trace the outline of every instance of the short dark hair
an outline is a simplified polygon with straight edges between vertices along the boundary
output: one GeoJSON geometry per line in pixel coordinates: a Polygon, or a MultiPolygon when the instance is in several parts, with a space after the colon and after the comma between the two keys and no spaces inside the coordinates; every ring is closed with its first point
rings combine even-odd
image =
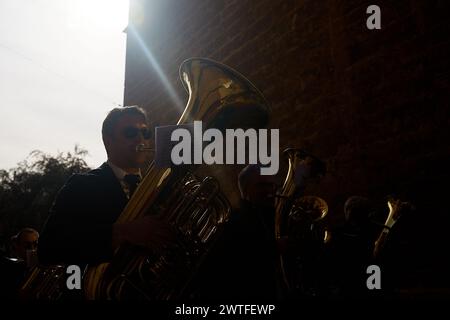
{"type": "Polygon", "coordinates": [[[112,136],[114,128],[119,120],[123,117],[127,115],[133,115],[142,116],[146,124],[147,122],[147,116],[145,110],[138,106],[127,106],[125,107],[115,108],[110,111],[104,120],[102,126],[102,134],[103,142],[106,136],[112,136]]]}

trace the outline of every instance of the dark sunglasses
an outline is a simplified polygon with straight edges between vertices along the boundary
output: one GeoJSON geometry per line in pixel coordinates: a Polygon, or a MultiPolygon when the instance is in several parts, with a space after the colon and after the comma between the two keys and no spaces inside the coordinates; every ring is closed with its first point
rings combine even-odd
{"type": "Polygon", "coordinates": [[[132,139],[136,138],[139,134],[140,133],[142,133],[143,138],[147,140],[148,139],[150,139],[152,135],[151,131],[147,128],[146,128],[126,127],[123,131],[123,133],[124,137],[128,139],[132,139]]]}

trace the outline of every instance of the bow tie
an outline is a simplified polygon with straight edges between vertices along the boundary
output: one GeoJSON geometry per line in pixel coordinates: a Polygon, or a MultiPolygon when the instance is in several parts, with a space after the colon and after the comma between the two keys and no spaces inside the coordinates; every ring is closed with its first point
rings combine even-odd
{"type": "Polygon", "coordinates": [[[138,184],[140,183],[141,179],[139,175],[131,174],[126,174],[123,179],[126,184],[127,184],[129,188],[130,198],[136,189],[138,184]]]}

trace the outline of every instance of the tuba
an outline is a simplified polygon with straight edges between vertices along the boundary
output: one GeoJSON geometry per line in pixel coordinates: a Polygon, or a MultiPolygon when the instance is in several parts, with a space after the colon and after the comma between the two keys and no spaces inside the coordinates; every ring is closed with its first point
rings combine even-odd
{"type": "Polygon", "coordinates": [[[310,279],[311,266],[320,246],[330,240],[330,234],[325,225],[324,221],[328,213],[328,205],[322,198],[315,196],[305,196],[304,192],[308,182],[325,174],[325,165],[317,158],[301,149],[289,148],[282,153],[288,160],[288,171],[283,185],[275,200],[275,237],[280,249],[278,271],[284,290],[289,293],[298,292],[304,292],[304,286],[310,279]]]}
{"type": "MultiPolygon", "coordinates": [[[[227,199],[221,191],[219,182],[214,178],[209,176],[201,178],[195,174],[196,167],[176,167],[161,169],[151,163],[146,174],[118,219],[119,223],[127,222],[148,214],[158,215],[172,226],[176,233],[174,242],[159,252],[148,252],[136,247],[122,245],[117,249],[111,262],[88,267],[87,271],[83,277],[85,294],[88,299],[113,299],[168,300],[188,296],[189,287],[195,274],[221,232],[230,215],[231,207],[227,199]]],[[[227,66],[208,59],[192,58],[183,62],[179,71],[180,78],[189,96],[187,104],[177,124],[186,124],[195,121],[202,121],[205,128],[260,128],[267,125],[270,107],[260,91],[242,75],[227,66]]]]}

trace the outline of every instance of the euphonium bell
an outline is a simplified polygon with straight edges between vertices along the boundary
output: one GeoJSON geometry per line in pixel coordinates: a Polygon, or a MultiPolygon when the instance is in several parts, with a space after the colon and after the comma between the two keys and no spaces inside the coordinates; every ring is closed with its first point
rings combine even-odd
{"type": "Polygon", "coordinates": [[[305,196],[304,192],[307,185],[311,180],[321,176],[325,173],[325,166],[320,160],[301,149],[290,148],[285,150],[283,154],[287,157],[289,163],[288,170],[284,183],[276,199],[275,206],[275,237],[281,249],[278,267],[279,275],[287,292],[291,292],[304,285],[304,276],[301,271],[311,251],[309,248],[325,242],[329,240],[329,233],[324,226],[323,222],[328,213],[328,204],[318,196],[305,196]]]}

